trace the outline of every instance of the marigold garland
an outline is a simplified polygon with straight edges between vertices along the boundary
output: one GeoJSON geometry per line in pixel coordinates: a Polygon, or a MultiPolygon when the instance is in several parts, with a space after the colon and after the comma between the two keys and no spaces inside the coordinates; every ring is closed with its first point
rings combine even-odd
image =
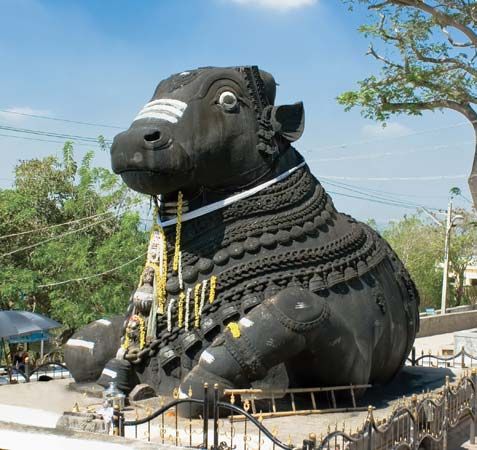
{"type": "Polygon", "coordinates": [[[239,326],[237,322],[230,322],[227,326],[227,327],[230,331],[233,337],[234,338],[238,339],[241,335],[241,332],[239,326]]]}
{"type": "Polygon", "coordinates": [[[199,328],[200,322],[200,302],[199,293],[201,288],[201,284],[199,283],[195,285],[194,292],[194,324],[195,328],[199,328]]]}
{"type": "Polygon", "coordinates": [[[183,325],[184,304],[185,296],[184,292],[181,292],[179,296],[178,309],[178,326],[180,329],[183,325]]]}
{"type": "Polygon", "coordinates": [[[140,316],[138,316],[139,324],[140,328],[139,329],[139,343],[140,349],[143,349],[145,345],[145,335],[146,337],[145,323],[144,319],[140,316]]]}
{"type": "Polygon", "coordinates": [[[214,274],[210,279],[209,301],[209,303],[213,303],[213,302],[215,299],[215,294],[216,288],[217,278],[214,274]]]}
{"type": "Polygon", "coordinates": [[[126,331],[123,344],[120,346],[125,350],[127,350],[128,349],[130,344],[130,340],[128,335],[126,331]]]}
{"type": "Polygon", "coordinates": [[[177,218],[176,227],[175,244],[175,248],[173,262],[173,269],[176,273],[179,268],[180,249],[181,239],[181,229],[182,225],[181,223],[182,217],[183,195],[181,191],[178,192],[177,207],[177,218]]]}

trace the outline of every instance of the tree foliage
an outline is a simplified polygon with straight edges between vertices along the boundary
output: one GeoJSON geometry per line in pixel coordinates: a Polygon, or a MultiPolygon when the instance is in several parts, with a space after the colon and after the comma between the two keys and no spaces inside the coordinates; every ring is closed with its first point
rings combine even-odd
{"type": "Polygon", "coordinates": [[[442,262],[444,250],[444,234],[440,227],[428,223],[419,216],[406,216],[401,220],[390,224],[383,232],[383,236],[398,255],[409,272],[417,287],[421,298],[421,307],[440,307],[440,299],[442,283],[442,271],[438,265],[442,262]]]}
{"type": "MultiPolygon", "coordinates": [[[[440,308],[443,270],[445,227],[426,221],[423,217],[419,216],[405,216],[402,220],[392,223],[383,231],[383,236],[397,253],[410,273],[417,287],[421,297],[421,308],[429,307],[440,308]]],[[[477,229],[472,214],[467,211],[461,210],[455,212],[464,216],[464,220],[460,222],[452,229],[451,234],[449,254],[449,274],[454,280],[449,289],[448,306],[458,306],[465,301],[463,288],[464,278],[464,273],[467,267],[475,262],[477,238],[477,229]]]]}
{"type": "Polygon", "coordinates": [[[366,5],[373,12],[371,22],[360,27],[360,31],[372,41],[368,54],[383,64],[380,75],[372,75],[359,82],[359,89],[341,94],[337,100],[348,110],[355,106],[360,106],[365,117],[382,121],[387,120],[392,114],[405,113],[412,115],[421,115],[422,111],[449,108],[461,113],[471,121],[477,130],[475,106],[477,102],[477,68],[475,64],[477,56],[477,4],[472,0],[344,0],[352,7],[358,4],[366,5]]]}
{"type": "MultiPolygon", "coordinates": [[[[450,109],[461,113],[470,121],[477,137],[477,65],[477,3],[473,0],[342,0],[352,8],[358,5],[365,5],[372,12],[370,23],[361,26],[360,31],[371,40],[368,54],[383,65],[378,75],[371,75],[358,82],[359,89],[342,93],[338,98],[338,102],[345,106],[345,111],[358,106],[364,116],[384,123],[393,114],[421,115],[423,111],[450,109]]],[[[477,143],[469,184],[474,203],[477,206],[477,143]]]]}
{"type": "Polygon", "coordinates": [[[131,209],[137,200],[117,177],[104,168],[92,167],[93,153],[87,153],[80,163],[75,161],[71,142],[64,146],[62,158],[52,156],[20,162],[15,171],[15,183],[13,188],[0,190],[0,237],[32,230],[38,231],[0,239],[0,309],[28,309],[47,314],[73,330],[99,317],[124,311],[131,291],[137,281],[142,263],[142,258],[115,271],[80,282],[67,283],[51,287],[40,286],[105,272],[138,256],[145,250],[146,235],[139,230],[139,215],[131,209]],[[50,228],[52,226],[90,217],[94,217],[77,222],[50,228]]]}

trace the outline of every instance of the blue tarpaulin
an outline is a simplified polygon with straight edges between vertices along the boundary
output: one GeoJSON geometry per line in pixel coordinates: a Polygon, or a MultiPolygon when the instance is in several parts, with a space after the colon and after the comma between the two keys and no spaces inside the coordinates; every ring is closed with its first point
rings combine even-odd
{"type": "Polygon", "coordinates": [[[48,340],[50,338],[50,334],[46,331],[40,331],[38,332],[32,333],[27,335],[17,336],[7,338],[8,342],[13,344],[22,343],[27,343],[36,342],[44,340],[48,340]]]}

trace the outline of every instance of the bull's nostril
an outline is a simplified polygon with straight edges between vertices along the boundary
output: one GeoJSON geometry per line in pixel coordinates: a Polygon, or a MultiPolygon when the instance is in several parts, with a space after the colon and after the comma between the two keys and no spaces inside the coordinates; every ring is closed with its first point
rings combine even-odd
{"type": "Polygon", "coordinates": [[[155,132],[148,134],[144,136],[145,141],[150,142],[155,142],[161,139],[161,134],[159,131],[155,131],[155,132]]]}

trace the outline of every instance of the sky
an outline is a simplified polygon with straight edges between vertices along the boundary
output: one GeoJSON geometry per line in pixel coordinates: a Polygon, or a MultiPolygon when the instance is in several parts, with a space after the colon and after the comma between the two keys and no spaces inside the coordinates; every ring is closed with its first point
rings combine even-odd
{"type": "MultiPolygon", "coordinates": [[[[171,74],[202,66],[256,65],[272,73],[279,84],[276,105],[303,100],[306,112],[305,133],[295,146],[305,157],[315,175],[331,194],[338,209],[364,221],[373,217],[380,225],[417,211],[413,208],[379,203],[381,198],[446,210],[450,187],[461,187],[463,196],[455,200],[457,206],[470,207],[467,180],[474,154],[473,132],[463,116],[453,112],[429,112],[420,117],[396,116],[384,127],[361,117],[359,110],[347,112],[335,100],[341,92],[355,88],[358,80],[379,71],[379,65],[366,54],[369,43],[356,29],[368,19],[364,10],[350,11],[338,0],[90,0],[72,1],[56,0],[0,0],[0,126],[93,137],[100,135],[111,138],[122,128],[126,129],[137,112],[150,98],[158,82],[171,74]],[[28,117],[3,111],[33,114],[97,124],[90,126],[28,117]]],[[[0,133],[0,189],[11,186],[17,161],[61,153],[62,143],[26,140],[18,137],[57,140],[3,129],[0,133]]],[[[94,146],[75,146],[75,154],[79,158],[89,149],[96,149],[95,163],[109,168],[109,155],[94,146]]]]}

